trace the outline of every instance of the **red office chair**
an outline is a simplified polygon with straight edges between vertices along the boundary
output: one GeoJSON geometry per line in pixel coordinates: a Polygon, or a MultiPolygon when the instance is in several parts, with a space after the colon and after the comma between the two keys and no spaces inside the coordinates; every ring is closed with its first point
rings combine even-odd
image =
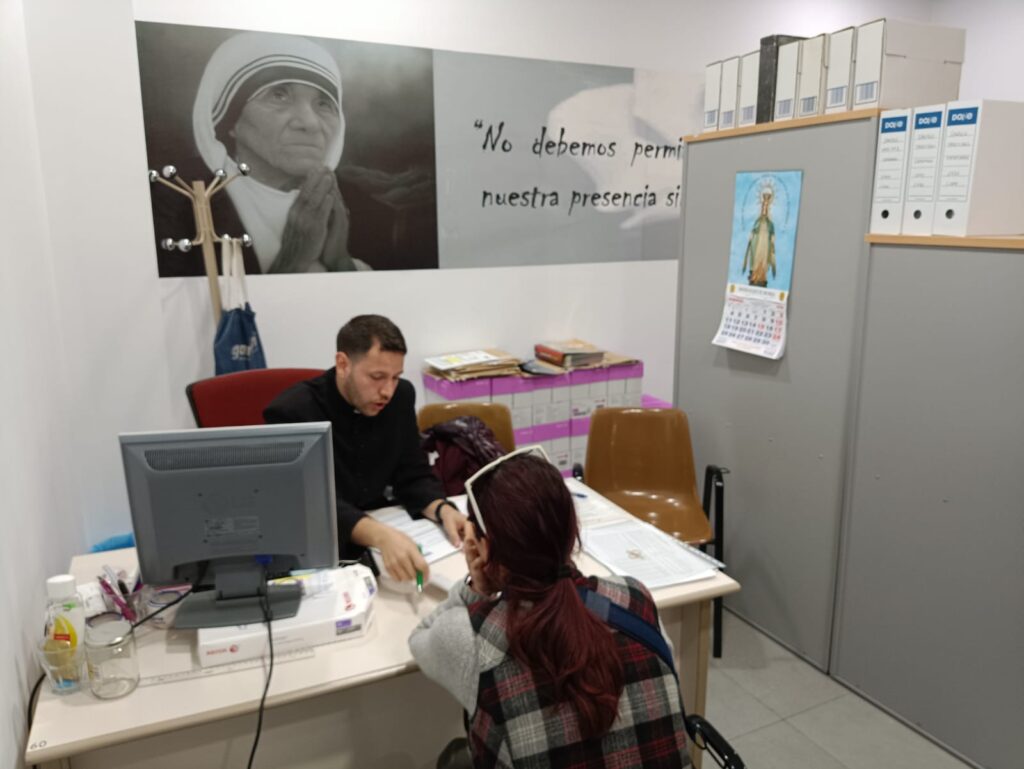
{"type": "Polygon", "coordinates": [[[279,394],[293,385],[322,374],[324,370],[305,368],[276,368],[252,370],[222,375],[191,383],[185,389],[197,426],[201,428],[254,425],[264,424],[262,413],[265,407],[279,394]]]}

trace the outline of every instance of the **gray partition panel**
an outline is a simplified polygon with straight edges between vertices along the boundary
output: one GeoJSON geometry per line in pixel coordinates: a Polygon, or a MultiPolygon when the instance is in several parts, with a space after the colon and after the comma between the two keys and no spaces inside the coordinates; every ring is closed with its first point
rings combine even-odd
{"type": "Polygon", "coordinates": [[[839,529],[849,442],[851,390],[858,352],[867,252],[864,237],[868,220],[877,120],[869,119],[695,143],[688,147],[683,249],[680,276],[676,404],[689,414],[697,463],[721,463],[731,468],[726,497],[726,562],[743,589],[727,600],[727,605],[824,670],[828,667],[839,529]],[[736,171],[803,170],[804,178],[791,291],[787,350],[781,361],[773,361],[712,346],[724,303],[736,171]]]}
{"type": "Polygon", "coordinates": [[[1024,300],[1024,253],[937,248],[872,247],[849,514],[846,519],[833,662],[834,675],[984,767],[1006,769],[1024,766],[1019,739],[1024,717],[1024,300]]]}

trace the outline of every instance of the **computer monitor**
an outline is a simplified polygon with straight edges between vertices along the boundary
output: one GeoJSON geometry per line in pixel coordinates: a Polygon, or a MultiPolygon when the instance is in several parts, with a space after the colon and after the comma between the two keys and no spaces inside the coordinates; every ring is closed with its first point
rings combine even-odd
{"type": "Polygon", "coordinates": [[[268,586],[265,581],[298,568],[333,568],[339,562],[331,430],[328,422],[121,434],[120,441],[141,577],[148,585],[193,584],[199,588],[212,586],[214,590],[194,592],[179,605],[175,627],[213,627],[263,622],[263,594],[268,596],[273,619],[295,615],[302,590],[297,586],[268,586]]]}

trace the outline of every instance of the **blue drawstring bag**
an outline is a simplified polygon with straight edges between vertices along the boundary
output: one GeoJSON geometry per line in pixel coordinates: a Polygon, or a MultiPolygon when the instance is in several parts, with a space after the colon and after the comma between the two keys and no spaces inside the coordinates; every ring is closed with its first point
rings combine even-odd
{"type": "Polygon", "coordinates": [[[222,270],[225,280],[225,305],[216,332],[213,345],[215,361],[215,371],[217,375],[267,367],[263,350],[255,320],[255,314],[248,300],[243,259],[240,241],[225,237],[222,241],[222,270]]]}

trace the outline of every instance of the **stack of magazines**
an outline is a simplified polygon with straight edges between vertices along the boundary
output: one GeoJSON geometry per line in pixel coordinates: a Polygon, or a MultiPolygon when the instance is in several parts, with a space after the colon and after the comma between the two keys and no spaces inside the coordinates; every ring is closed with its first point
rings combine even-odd
{"type": "Polygon", "coordinates": [[[519,375],[519,359],[502,350],[494,348],[482,349],[437,355],[424,359],[425,371],[433,376],[455,382],[488,377],[519,375]]]}

